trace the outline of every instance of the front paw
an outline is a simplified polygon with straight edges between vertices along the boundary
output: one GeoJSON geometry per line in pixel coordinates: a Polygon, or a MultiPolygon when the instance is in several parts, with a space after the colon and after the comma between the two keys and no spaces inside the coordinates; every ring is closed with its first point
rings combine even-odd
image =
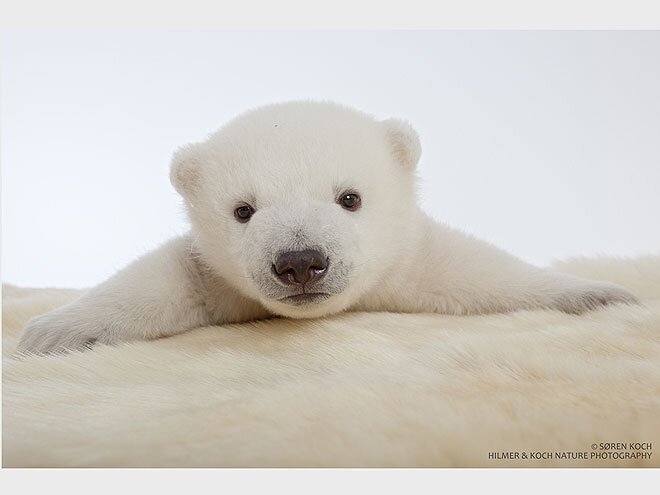
{"type": "Polygon", "coordinates": [[[639,304],[639,300],[631,293],[622,287],[615,284],[604,282],[589,282],[567,290],[558,297],[555,304],[555,308],[567,313],[578,314],[615,304],[639,304]]]}
{"type": "Polygon", "coordinates": [[[24,329],[16,351],[21,354],[52,354],[75,350],[82,350],[89,349],[99,338],[98,332],[91,327],[81,324],[73,319],[64,317],[53,312],[31,319],[24,329]]]}

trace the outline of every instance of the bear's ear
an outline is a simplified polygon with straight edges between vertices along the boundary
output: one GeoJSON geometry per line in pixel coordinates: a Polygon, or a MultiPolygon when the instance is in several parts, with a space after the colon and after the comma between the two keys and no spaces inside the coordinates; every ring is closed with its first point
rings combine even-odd
{"type": "Polygon", "coordinates": [[[421,154],[421,144],[417,133],[409,123],[403,120],[392,118],[380,122],[385,129],[392,151],[393,156],[404,168],[414,169],[419,161],[421,154]]]}
{"type": "Polygon", "coordinates": [[[200,179],[199,172],[200,158],[193,145],[189,145],[178,149],[173,156],[170,167],[170,181],[179,194],[184,197],[190,197],[198,187],[200,179]]]}

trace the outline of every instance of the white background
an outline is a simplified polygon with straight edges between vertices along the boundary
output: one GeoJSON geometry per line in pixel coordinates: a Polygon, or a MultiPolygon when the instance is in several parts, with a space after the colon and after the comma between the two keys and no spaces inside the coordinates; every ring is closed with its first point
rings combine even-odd
{"type": "Polygon", "coordinates": [[[360,108],[381,118],[396,116],[408,119],[420,132],[424,151],[420,166],[422,203],[436,218],[485,238],[531,262],[544,265],[556,258],[580,255],[632,256],[660,251],[660,32],[579,32],[387,31],[383,32],[276,32],[5,34],[2,39],[0,159],[2,163],[2,280],[19,285],[84,287],[98,283],[137,256],[187,228],[181,204],[168,181],[169,156],[178,145],[200,139],[238,113],[261,104],[292,99],[331,99],[360,108]]]}

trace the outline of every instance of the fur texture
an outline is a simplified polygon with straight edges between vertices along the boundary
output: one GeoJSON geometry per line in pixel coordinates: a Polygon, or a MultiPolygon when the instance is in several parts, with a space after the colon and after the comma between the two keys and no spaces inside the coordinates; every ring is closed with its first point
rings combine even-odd
{"type": "Polygon", "coordinates": [[[96,343],[112,344],[152,339],[175,334],[205,325],[257,320],[277,315],[292,318],[317,318],[347,311],[431,312],[466,315],[543,308],[580,313],[613,303],[636,303],[636,297],[618,285],[590,281],[534,267],[483,241],[430,219],[417,205],[415,168],[422,152],[418,136],[409,124],[395,118],[379,121],[366,114],[331,103],[295,102],[266,106],[239,116],[201,143],[186,146],[174,155],[170,180],[185,201],[192,228],[188,235],[174,239],[143,257],[70,304],[29,321],[17,349],[24,353],[46,353],[87,348],[96,343]],[[326,264],[321,277],[297,286],[276,275],[275,264],[282,256],[312,251],[326,264]],[[342,207],[342,197],[360,196],[360,208],[342,207]],[[241,207],[255,213],[243,222],[235,214],[241,207]]]}
{"type": "Polygon", "coordinates": [[[277,319],[203,328],[170,338],[115,346],[97,346],[93,351],[56,356],[16,358],[14,354],[21,329],[29,318],[67,303],[78,296],[77,291],[22,289],[6,286],[3,295],[3,462],[6,467],[47,466],[463,466],[637,466],[660,466],[660,255],[631,261],[609,259],[572,261],[557,265],[563,272],[625,286],[643,298],[640,306],[611,306],[579,316],[549,310],[478,316],[451,316],[434,314],[348,313],[316,320],[277,319]],[[591,451],[592,442],[653,442],[652,458],[634,460],[489,460],[488,452],[529,451],[591,451]]]}

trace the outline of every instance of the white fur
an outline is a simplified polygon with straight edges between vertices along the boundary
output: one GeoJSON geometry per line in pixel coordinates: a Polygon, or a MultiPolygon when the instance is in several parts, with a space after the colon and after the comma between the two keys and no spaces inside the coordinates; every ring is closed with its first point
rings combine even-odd
{"type": "Polygon", "coordinates": [[[585,260],[561,265],[573,274],[620,283],[643,298],[643,306],[610,306],[581,317],[543,310],[476,316],[450,316],[435,314],[349,313],[311,320],[279,319],[201,328],[170,338],[112,346],[98,346],[91,352],[75,352],[60,356],[12,358],[22,327],[30,317],[74,300],[79,291],[3,288],[3,467],[230,467],[235,466],[340,467],[589,467],[660,467],[660,255],[636,260],[585,260]],[[593,442],[653,442],[652,457],[644,459],[534,459],[500,460],[487,458],[490,451],[591,452],[593,442]]]}
{"type": "Polygon", "coordinates": [[[533,267],[482,241],[429,219],[417,206],[415,167],[422,152],[416,132],[407,123],[393,118],[380,122],[368,115],[331,103],[296,102],[266,106],[238,117],[203,142],[187,146],[175,154],[171,170],[172,183],[185,200],[192,226],[191,234],[165,244],[67,306],[29,322],[19,346],[19,351],[41,353],[85,347],[96,341],[106,343],[151,339],[178,333],[203,325],[251,320],[277,315],[293,318],[321,317],[348,310],[476,314],[548,307],[575,314],[609,303],[636,301],[634,296],[616,285],[585,280],[533,267]],[[331,296],[316,304],[294,305],[281,300],[299,291],[278,281],[270,269],[279,253],[314,248],[329,258],[329,271],[316,288],[331,296]],[[337,205],[337,198],[345,191],[359,192],[363,206],[353,213],[337,205]],[[232,211],[245,202],[256,208],[256,213],[248,223],[237,222],[232,211]]]}

